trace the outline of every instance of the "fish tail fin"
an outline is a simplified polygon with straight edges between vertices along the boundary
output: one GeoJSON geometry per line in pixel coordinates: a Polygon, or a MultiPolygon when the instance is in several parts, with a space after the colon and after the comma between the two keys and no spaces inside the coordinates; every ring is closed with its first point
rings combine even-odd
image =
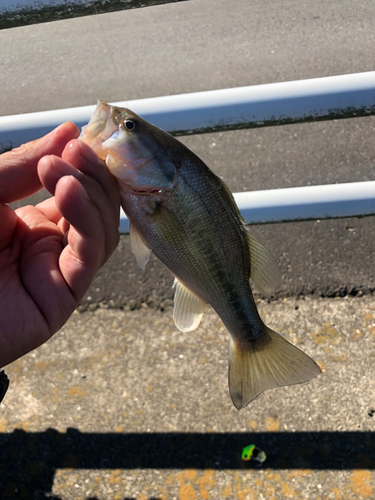
{"type": "Polygon", "coordinates": [[[268,327],[264,326],[265,335],[258,340],[245,343],[236,343],[231,339],[229,358],[229,389],[234,406],[239,410],[246,406],[262,392],[272,388],[291,385],[306,382],[318,375],[321,371],[317,363],[307,355],[268,327]]]}

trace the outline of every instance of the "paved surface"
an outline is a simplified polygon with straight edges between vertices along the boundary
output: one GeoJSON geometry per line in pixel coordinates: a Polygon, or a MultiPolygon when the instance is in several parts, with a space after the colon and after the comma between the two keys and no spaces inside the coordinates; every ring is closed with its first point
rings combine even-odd
{"type": "MultiPolygon", "coordinates": [[[[375,345],[375,253],[373,241],[375,218],[306,222],[253,227],[254,234],[272,251],[281,268],[282,282],[272,303],[258,303],[266,323],[278,329],[320,362],[324,373],[309,384],[267,392],[238,414],[229,398],[227,386],[227,335],[216,315],[207,312],[198,331],[187,335],[177,331],[171,322],[172,277],[152,257],[144,273],[138,269],[130,251],[128,237],[123,236],[116,252],[96,278],[80,309],[51,342],[6,368],[12,384],[0,410],[0,498],[183,500],[204,499],[358,499],[375,497],[375,378],[374,367],[375,345]],[[253,442],[265,450],[269,458],[261,470],[245,468],[239,457],[243,446],[253,442]]],[[[1,115],[92,104],[99,98],[111,101],[333,75],[373,70],[374,17],[372,0],[354,4],[332,1],[273,2],[268,10],[262,1],[191,0],[186,2],[101,16],[109,49],[95,17],[0,31],[0,111],[1,115]],[[108,50],[112,53],[124,90],[120,87],[108,50]]],[[[375,178],[375,119],[369,118],[213,134],[182,138],[234,191],[368,180],[375,178]]]]}
{"type": "Polygon", "coordinates": [[[267,324],[277,329],[318,361],[324,373],[308,384],[268,391],[239,413],[231,404],[227,386],[227,362],[228,336],[218,317],[211,310],[206,313],[198,330],[189,334],[177,331],[172,322],[172,308],[161,312],[146,308],[131,312],[107,309],[75,314],[53,340],[6,368],[12,383],[0,411],[0,498],[109,499],[165,500],[174,498],[181,500],[229,498],[244,500],[277,499],[372,499],[375,495],[375,297],[360,298],[312,299],[286,299],[269,303],[260,300],[258,307],[267,324]],[[246,468],[240,458],[242,448],[253,442],[266,451],[268,458],[262,469],[246,468]]]}
{"type": "MultiPolygon", "coordinates": [[[[2,115],[93,104],[99,98],[112,101],[318,77],[373,70],[375,21],[373,0],[352,3],[335,0],[328,3],[322,0],[292,2],[274,1],[268,8],[262,0],[209,0],[189,1],[109,14],[100,17],[107,44],[96,16],[0,31],[0,111],[2,115]]],[[[232,191],[256,190],[306,185],[371,180],[375,179],[375,117],[210,134],[181,139],[227,182],[232,191]]],[[[313,293],[326,296],[375,291],[375,251],[373,243],[375,216],[364,220],[352,219],[256,227],[254,231],[279,262],[283,277],[278,296],[313,293]]],[[[170,276],[156,263],[145,278],[136,267],[129,252],[119,250],[88,295],[96,302],[166,299],[171,297],[170,276]]]]}

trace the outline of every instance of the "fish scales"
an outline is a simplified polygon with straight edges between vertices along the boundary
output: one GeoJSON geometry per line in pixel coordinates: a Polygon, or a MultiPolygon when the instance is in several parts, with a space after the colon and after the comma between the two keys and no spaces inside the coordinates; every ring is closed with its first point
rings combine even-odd
{"type": "Polygon", "coordinates": [[[176,139],[141,118],[128,109],[111,106],[100,100],[97,109],[89,123],[82,131],[80,138],[92,147],[106,163],[109,169],[118,179],[123,208],[131,223],[130,235],[133,252],[140,266],[144,268],[152,251],[175,276],[175,304],[173,316],[177,327],[183,331],[193,330],[199,325],[205,305],[209,303],[221,318],[230,335],[229,368],[228,378],[231,398],[237,409],[241,409],[266,389],[305,382],[321,373],[318,365],[308,356],[265,325],[259,315],[252,295],[249,279],[264,293],[268,293],[277,285],[278,271],[272,256],[247,231],[234,200],[226,185],[193,153],[176,139]]]}
{"type": "Polygon", "coordinates": [[[189,287],[204,301],[211,304],[214,309],[221,311],[220,316],[231,333],[247,337],[260,335],[258,316],[249,305],[253,300],[249,283],[250,271],[250,260],[247,240],[242,223],[229,204],[230,200],[220,181],[197,157],[193,166],[188,162],[182,163],[173,191],[165,197],[162,193],[159,201],[148,197],[134,197],[123,196],[123,207],[132,222],[138,226],[141,233],[150,244],[154,253],[182,283],[189,283],[189,287]],[[205,174],[199,177],[192,175],[197,167],[205,174]],[[207,189],[208,185],[214,186],[214,189],[207,189]],[[218,221],[218,213],[222,215],[218,221]],[[166,245],[166,240],[172,244],[166,245]]]}

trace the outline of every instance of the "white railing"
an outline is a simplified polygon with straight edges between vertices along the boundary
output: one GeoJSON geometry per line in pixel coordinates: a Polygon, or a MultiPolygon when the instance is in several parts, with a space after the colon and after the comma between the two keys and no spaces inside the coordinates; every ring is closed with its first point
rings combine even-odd
{"type": "MultiPolygon", "coordinates": [[[[168,96],[113,103],[120,106],[128,107],[155,125],[175,135],[183,135],[225,130],[229,130],[353,117],[375,115],[375,71],[346,75],[261,85],[168,96]]],[[[96,105],[0,117],[0,149],[15,147],[27,141],[32,140],[48,132],[63,122],[69,120],[73,121],[80,127],[88,123],[96,105]]]]}
{"type": "MultiPolygon", "coordinates": [[[[371,115],[375,114],[375,72],[357,74],[221,90],[146,99],[116,103],[117,105],[129,107],[149,121],[173,134],[178,135],[291,123],[371,115]]],[[[236,193],[235,198],[246,222],[252,224],[330,218],[375,215],[375,181],[236,193]]],[[[43,135],[64,121],[71,120],[81,127],[88,122],[96,106],[83,107],[0,117],[0,149],[14,147],[43,135]]],[[[129,224],[125,214],[121,214],[120,232],[128,233],[129,224]]]]}
{"type": "MultiPolygon", "coordinates": [[[[280,222],[286,222],[362,216],[375,215],[375,181],[340,184],[309,186],[234,193],[234,197],[242,216],[247,224],[260,224],[280,222]]],[[[121,234],[129,233],[129,221],[122,210],[119,230],[121,234]]]]}

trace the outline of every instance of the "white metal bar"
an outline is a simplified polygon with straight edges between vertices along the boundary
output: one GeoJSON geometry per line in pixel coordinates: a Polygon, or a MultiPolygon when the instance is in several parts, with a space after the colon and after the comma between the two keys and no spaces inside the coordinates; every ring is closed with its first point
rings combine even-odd
{"type": "MultiPolygon", "coordinates": [[[[375,71],[362,73],[305,80],[210,91],[114,103],[130,108],[147,120],[172,134],[179,135],[265,126],[328,119],[375,115],[375,71]]],[[[80,127],[87,123],[94,110],[95,106],[80,107],[9,116],[0,117],[0,151],[9,148],[14,147],[43,135],[64,121],[71,120],[80,127]]]]}
{"type": "MultiPolygon", "coordinates": [[[[256,224],[284,222],[362,216],[375,215],[375,180],[366,182],[346,183],[340,184],[312,186],[234,193],[234,197],[242,216],[247,224],[256,224]]],[[[119,230],[121,234],[128,233],[129,229],[129,222],[122,210],[121,214],[119,230]]]]}

